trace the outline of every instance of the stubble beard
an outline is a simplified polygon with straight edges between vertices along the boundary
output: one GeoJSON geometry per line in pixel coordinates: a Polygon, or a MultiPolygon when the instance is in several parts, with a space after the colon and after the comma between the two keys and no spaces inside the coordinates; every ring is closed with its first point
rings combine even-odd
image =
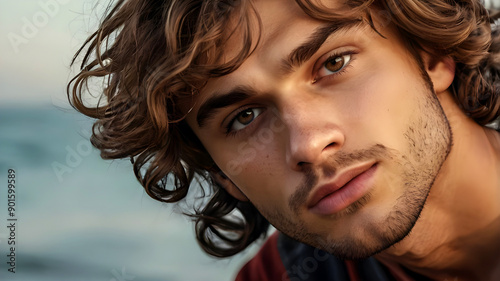
{"type": "MultiPolygon", "coordinates": [[[[353,163],[376,158],[381,159],[390,159],[401,171],[401,181],[403,185],[403,193],[396,201],[390,212],[380,221],[367,224],[360,233],[349,233],[340,238],[332,238],[332,235],[327,235],[311,232],[307,227],[307,222],[295,220],[284,215],[278,211],[265,208],[258,208],[271,224],[285,234],[296,240],[328,252],[341,259],[364,259],[379,253],[404,239],[410,232],[416,223],[423,209],[432,186],[452,146],[452,135],[450,125],[429,81],[428,77],[424,77],[428,92],[418,104],[418,109],[421,113],[409,125],[403,135],[407,142],[409,148],[406,154],[377,144],[367,149],[345,154],[339,154],[334,156],[332,167],[346,167],[353,163]]],[[[295,218],[300,218],[299,205],[304,203],[308,195],[318,178],[317,173],[311,172],[306,177],[306,183],[291,197],[289,206],[295,218]]],[[[333,215],[328,219],[335,220],[341,218],[356,219],[355,214],[370,201],[371,193],[369,193],[345,209],[333,215]]],[[[382,185],[373,188],[384,188],[382,185]]]]}

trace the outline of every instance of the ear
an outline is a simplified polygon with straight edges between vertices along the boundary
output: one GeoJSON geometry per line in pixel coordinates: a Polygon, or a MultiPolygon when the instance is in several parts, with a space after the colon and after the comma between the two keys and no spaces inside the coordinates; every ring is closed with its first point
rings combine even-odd
{"type": "Polygon", "coordinates": [[[211,173],[211,175],[214,181],[226,190],[229,194],[235,198],[240,201],[249,201],[248,199],[241,191],[226,175],[221,172],[213,172],[215,173],[211,173]]]}
{"type": "Polygon", "coordinates": [[[447,90],[451,85],[454,79],[455,73],[455,64],[454,60],[450,57],[437,57],[430,54],[426,52],[423,52],[422,57],[424,64],[426,70],[433,84],[435,93],[438,95],[447,90]]]}

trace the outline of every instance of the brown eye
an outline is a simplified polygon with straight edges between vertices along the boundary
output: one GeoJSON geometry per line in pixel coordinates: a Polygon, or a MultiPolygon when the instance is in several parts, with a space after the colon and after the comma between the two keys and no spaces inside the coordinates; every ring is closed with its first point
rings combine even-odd
{"type": "Polygon", "coordinates": [[[238,113],[227,126],[227,131],[229,132],[234,131],[238,131],[243,129],[252,123],[264,110],[264,108],[260,108],[256,107],[258,108],[248,108],[238,113]]]}
{"type": "Polygon", "coordinates": [[[328,60],[325,64],[325,68],[330,71],[333,72],[337,72],[341,70],[344,66],[345,65],[345,61],[344,56],[340,56],[342,57],[335,57],[328,60]]]}
{"type": "Polygon", "coordinates": [[[247,109],[239,114],[237,117],[236,121],[243,125],[247,125],[251,122],[252,122],[255,117],[254,113],[252,109],[247,109]]]}
{"type": "Polygon", "coordinates": [[[347,66],[348,66],[352,59],[352,53],[333,55],[326,59],[321,65],[317,71],[316,77],[313,81],[315,82],[326,76],[334,75],[340,73],[347,66]]]}

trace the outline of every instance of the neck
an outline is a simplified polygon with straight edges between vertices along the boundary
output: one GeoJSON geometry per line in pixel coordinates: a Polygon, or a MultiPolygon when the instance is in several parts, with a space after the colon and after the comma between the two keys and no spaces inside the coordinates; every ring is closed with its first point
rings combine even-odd
{"type": "Polygon", "coordinates": [[[439,97],[453,132],[453,146],[435,181],[419,219],[409,235],[401,241],[377,256],[380,261],[389,265],[399,264],[413,271],[436,280],[500,280],[500,134],[494,131],[478,125],[461,111],[448,93],[444,93],[439,97]]]}

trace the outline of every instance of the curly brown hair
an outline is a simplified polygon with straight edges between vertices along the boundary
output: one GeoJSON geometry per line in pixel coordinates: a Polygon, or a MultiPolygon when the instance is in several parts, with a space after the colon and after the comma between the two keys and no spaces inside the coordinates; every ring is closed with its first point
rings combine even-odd
{"type": "MultiPolygon", "coordinates": [[[[195,221],[197,239],[206,253],[219,257],[231,256],[241,251],[268,231],[269,223],[251,203],[238,201],[221,188],[212,175],[220,171],[195,135],[183,120],[184,116],[178,105],[179,101],[193,98],[207,79],[230,74],[251,54],[258,42],[259,34],[250,27],[261,24],[250,0],[119,0],[107,10],[106,15],[96,32],[89,37],[74,57],[72,64],[82,55],[81,71],[68,83],[68,95],[71,105],[85,115],[95,118],[91,143],[99,149],[103,159],[130,158],[137,178],[149,196],[163,202],[177,202],[185,197],[192,184],[200,186],[208,200],[189,214],[195,221]],[[241,51],[232,58],[221,63],[223,46],[235,31],[242,37],[241,51]],[[88,82],[96,78],[105,80],[105,88],[97,94],[100,98],[96,107],[85,103],[88,82]],[[169,177],[174,183],[167,184],[169,177]]],[[[311,17],[323,20],[359,19],[374,28],[372,17],[382,17],[395,26],[416,60],[421,64],[420,52],[424,50],[438,56],[450,56],[457,63],[455,79],[452,88],[456,101],[469,116],[482,126],[498,119],[500,109],[499,88],[500,40],[495,30],[492,41],[490,17],[479,0],[345,0],[345,10],[334,12],[307,0],[296,0],[297,4],[311,17]]]]}

